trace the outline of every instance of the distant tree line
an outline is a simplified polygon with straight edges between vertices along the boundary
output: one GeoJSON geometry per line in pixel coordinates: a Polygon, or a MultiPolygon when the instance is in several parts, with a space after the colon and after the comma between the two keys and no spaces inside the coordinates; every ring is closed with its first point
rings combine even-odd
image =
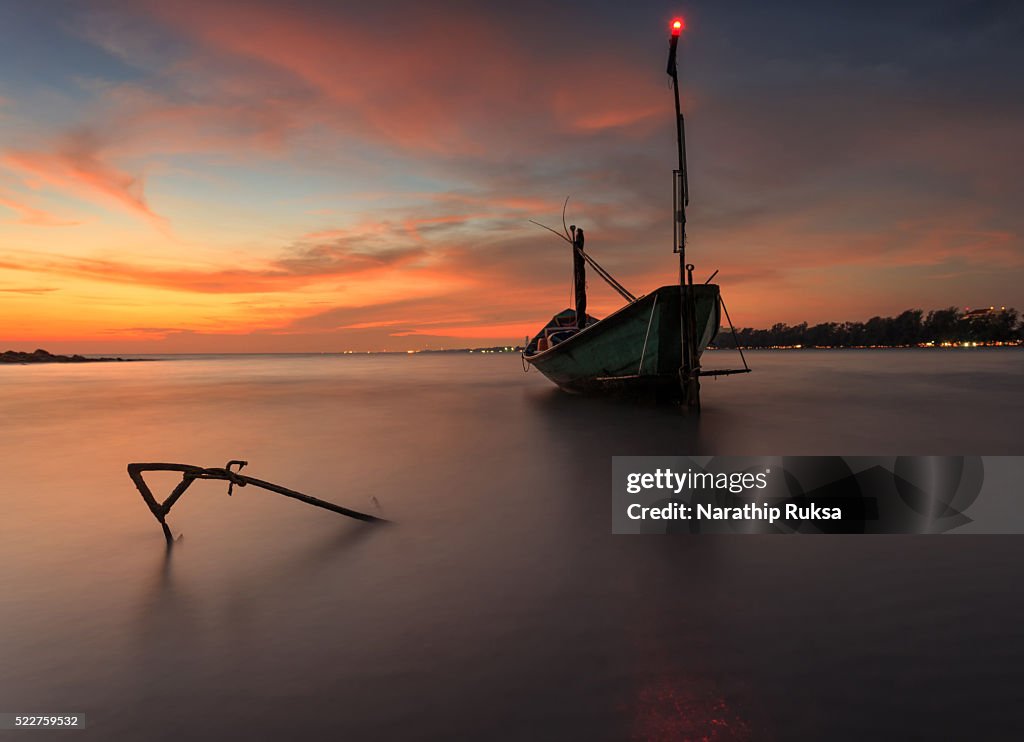
{"type": "MultiPolygon", "coordinates": [[[[794,326],[778,323],[767,329],[736,329],[740,346],[754,348],[803,346],[801,347],[823,347],[908,346],[970,343],[1018,343],[1024,341],[1024,324],[1015,308],[986,310],[962,311],[954,306],[925,313],[919,309],[907,310],[895,317],[874,317],[864,322],[828,322],[811,326],[805,322],[794,326]]],[[[713,346],[721,348],[734,348],[736,344],[731,331],[727,327],[722,329],[713,346]]]]}

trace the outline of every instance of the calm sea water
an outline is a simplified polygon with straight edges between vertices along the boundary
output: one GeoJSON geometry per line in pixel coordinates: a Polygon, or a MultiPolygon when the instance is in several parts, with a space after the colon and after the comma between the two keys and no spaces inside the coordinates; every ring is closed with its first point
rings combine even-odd
{"type": "MultiPolygon", "coordinates": [[[[668,410],[563,396],[535,373],[523,374],[516,355],[194,357],[147,363],[0,367],[0,712],[85,712],[89,725],[76,740],[193,739],[787,739],[814,735],[834,739],[1007,736],[1024,731],[1018,700],[1024,695],[1024,537],[611,536],[609,511],[611,456],[635,454],[1024,454],[1024,351],[892,351],[751,352],[755,374],[707,382],[699,421],[668,410]],[[249,487],[228,498],[223,483],[197,482],[168,518],[183,539],[168,556],[160,530],[124,472],[131,461],[172,461],[218,467],[236,457],[250,460],[248,473],[395,521],[375,528],[249,487]]],[[[4,733],[41,739],[70,733],[4,733]]],[[[175,480],[154,478],[160,496],[175,480]]]]}

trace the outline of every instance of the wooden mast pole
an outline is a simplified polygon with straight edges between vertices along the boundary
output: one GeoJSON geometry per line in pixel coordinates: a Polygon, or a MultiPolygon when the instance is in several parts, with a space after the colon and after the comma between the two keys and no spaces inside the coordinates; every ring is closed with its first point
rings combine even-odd
{"type": "Polygon", "coordinates": [[[688,184],[686,164],[684,117],[681,109],[677,63],[677,49],[679,37],[684,25],[682,19],[676,19],[672,22],[667,73],[672,78],[675,104],[678,157],[678,168],[674,174],[674,250],[679,256],[681,366],[679,373],[684,405],[700,410],[699,390],[699,368],[697,362],[698,355],[694,336],[695,328],[692,286],[687,285],[686,240],[686,218],[685,209],[688,204],[688,184]]]}

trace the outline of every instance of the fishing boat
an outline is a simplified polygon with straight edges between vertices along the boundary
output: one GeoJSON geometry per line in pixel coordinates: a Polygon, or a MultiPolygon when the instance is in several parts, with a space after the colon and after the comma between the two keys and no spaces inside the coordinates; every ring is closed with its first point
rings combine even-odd
{"type": "Polygon", "coordinates": [[[674,227],[673,252],[679,256],[679,284],[662,286],[638,298],[628,291],[585,251],[584,230],[565,226],[563,209],[563,234],[540,224],[572,245],[575,306],[557,313],[524,347],[522,359],[564,390],[575,393],[612,392],[652,392],[659,399],[680,401],[687,407],[700,411],[700,377],[747,373],[751,370],[740,352],[744,368],[702,370],[701,355],[719,332],[723,312],[729,318],[717,284],[710,283],[717,271],[704,283],[693,285],[693,265],[686,262],[686,207],[689,202],[686,162],[684,120],[680,102],[676,47],[684,24],[680,18],[671,23],[667,72],[673,81],[678,149],[678,166],[673,172],[674,227]],[[588,265],[628,302],[618,310],[600,320],[586,313],[586,270],[588,265]]]}

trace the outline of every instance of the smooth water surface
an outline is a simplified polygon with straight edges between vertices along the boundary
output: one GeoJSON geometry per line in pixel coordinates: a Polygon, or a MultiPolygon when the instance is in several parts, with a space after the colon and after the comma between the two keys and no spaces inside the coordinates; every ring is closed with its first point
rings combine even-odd
{"type": "MultiPolygon", "coordinates": [[[[755,374],[706,382],[700,420],[670,410],[563,395],[534,372],[524,375],[516,355],[296,356],[191,357],[140,363],[0,367],[0,712],[85,712],[89,725],[75,740],[336,738],[341,739],[784,739],[811,734],[835,739],[1004,736],[1024,730],[1017,704],[1024,692],[1024,538],[959,536],[613,536],[610,532],[611,456],[654,454],[1024,454],[1024,351],[887,351],[750,352],[755,374]],[[182,539],[168,556],[160,530],[124,471],[130,461],[164,461],[216,466],[238,457],[251,462],[246,472],[395,522],[373,527],[248,487],[228,496],[223,482],[196,482],[168,518],[182,539]]],[[[158,497],[172,489],[174,477],[153,477],[158,497]]],[[[734,357],[712,353],[707,365],[734,365],[734,357]]],[[[33,740],[70,734],[37,731],[33,740]]]]}

